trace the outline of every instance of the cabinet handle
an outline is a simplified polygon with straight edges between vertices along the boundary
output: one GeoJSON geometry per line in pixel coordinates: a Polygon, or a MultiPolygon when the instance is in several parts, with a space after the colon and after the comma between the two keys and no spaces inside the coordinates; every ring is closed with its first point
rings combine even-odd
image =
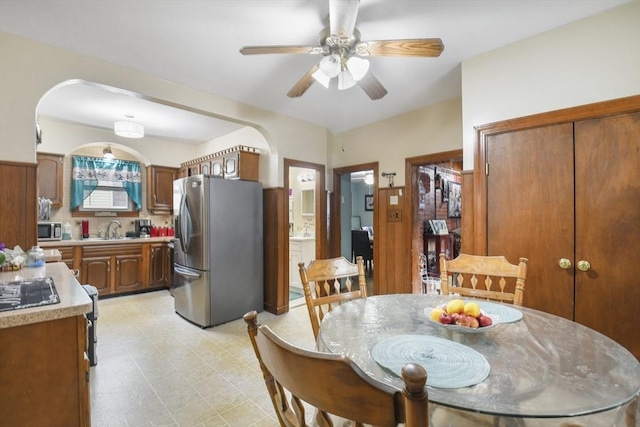
{"type": "Polygon", "coordinates": [[[578,260],[577,267],[578,269],[584,272],[588,271],[590,268],[591,267],[589,262],[584,260],[580,260],[579,262],[578,260]]]}
{"type": "Polygon", "coordinates": [[[559,266],[563,269],[567,269],[571,268],[572,265],[570,260],[565,258],[563,258],[559,260],[559,266]]]}

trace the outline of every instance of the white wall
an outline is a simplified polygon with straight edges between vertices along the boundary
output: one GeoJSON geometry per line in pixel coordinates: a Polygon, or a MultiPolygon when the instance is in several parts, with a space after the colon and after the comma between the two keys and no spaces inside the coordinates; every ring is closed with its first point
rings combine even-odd
{"type": "MultiPolygon", "coordinates": [[[[327,151],[328,135],[326,129],[310,123],[277,114],[252,106],[169,82],[146,74],[39,43],[6,33],[0,32],[0,151],[0,160],[32,163],[36,162],[35,131],[35,111],[39,100],[49,89],[62,82],[77,79],[100,83],[138,93],[145,96],[193,108],[246,123],[259,131],[268,143],[271,151],[267,164],[269,168],[265,173],[264,187],[279,186],[283,184],[283,158],[327,164],[327,151]]],[[[174,164],[172,152],[156,150],[158,164],[174,164]]],[[[150,158],[152,153],[142,153],[150,158]]]]}
{"type": "MultiPolygon", "coordinates": [[[[405,158],[453,150],[462,149],[462,102],[459,97],[430,106],[336,135],[330,147],[329,157],[332,167],[338,167],[379,161],[379,172],[395,172],[394,185],[399,186],[405,185],[405,158]]],[[[388,186],[388,180],[378,175],[379,187],[388,186]]]]}
{"type": "Polygon", "coordinates": [[[474,136],[474,126],[575,106],[640,94],[640,2],[634,2],[467,60],[462,63],[462,99],[464,146],[464,170],[473,170],[474,136]]]}

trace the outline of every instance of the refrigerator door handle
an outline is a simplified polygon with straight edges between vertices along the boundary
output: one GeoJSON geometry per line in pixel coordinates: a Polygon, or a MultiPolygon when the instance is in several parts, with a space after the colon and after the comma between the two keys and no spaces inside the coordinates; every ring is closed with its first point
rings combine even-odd
{"type": "Polygon", "coordinates": [[[186,194],[182,194],[181,199],[179,212],[180,238],[180,243],[183,253],[187,253],[189,246],[190,236],[187,232],[186,226],[185,222],[190,221],[190,216],[188,210],[187,199],[186,194]]]}
{"type": "Polygon", "coordinates": [[[174,264],[174,269],[175,273],[188,278],[197,278],[201,277],[201,274],[191,272],[191,271],[174,264]]]}

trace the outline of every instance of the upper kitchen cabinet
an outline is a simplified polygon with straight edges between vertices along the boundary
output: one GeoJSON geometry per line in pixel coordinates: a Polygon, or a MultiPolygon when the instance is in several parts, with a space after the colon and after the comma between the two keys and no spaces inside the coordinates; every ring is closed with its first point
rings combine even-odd
{"type": "Polygon", "coordinates": [[[173,181],[178,177],[178,169],[174,168],[155,166],[147,166],[147,209],[154,214],[171,214],[173,211],[173,181]]]}
{"type": "Polygon", "coordinates": [[[226,179],[237,179],[255,181],[259,181],[259,153],[256,149],[251,147],[238,146],[220,152],[214,153],[182,163],[182,170],[187,171],[188,176],[200,174],[210,175],[222,177],[226,179]]]}
{"type": "Polygon", "coordinates": [[[51,200],[51,207],[58,208],[62,207],[63,203],[63,171],[64,155],[39,153],[37,154],[38,172],[38,193],[39,197],[43,197],[51,200]]]}

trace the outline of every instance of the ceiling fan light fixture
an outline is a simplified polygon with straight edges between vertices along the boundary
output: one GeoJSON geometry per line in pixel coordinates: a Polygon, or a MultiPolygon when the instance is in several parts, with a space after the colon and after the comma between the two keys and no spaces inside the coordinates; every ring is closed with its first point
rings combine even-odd
{"type": "Polygon", "coordinates": [[[335,54],[330,55],[326,56],[320,61],[319,66],[323,74],[330,78],[336,77],[340,71],[341,66],[340,65],[340,59],[339,55],[335,54]]]}
{"type": "Polygon", "coordinates": [[[345,90],[350,88],[356,85],[356,81],[353,77],[351,72],[347,69],[346,69],[339,73],[338,78],[338,89],[341,90],[345,90]]]}
{"type": "Polygon", "coordinates": [[[369,61],[355,56],[351,56],[347,61],[347,68],[351,73],[353,78],[356,82],[360,80],[365,76],[369,69],[369,61]]]}
{"type": "Polygon", "coordinates": [[[329,88],[330,80],[331,82],[331,77],[327,76],[321,69],[319,69],[313,73],[312,76],[314,79],[326,88],[329,88]]]}
{"type": "Polygon", "coordinates": [[[144,137],[144,125],[131,121],[135,116],[126,115],[127,120],[123,121],[116,121],[114,124],[114,130],[115,134],[121,137],[130,138],[140,138],[144,137]]]}

